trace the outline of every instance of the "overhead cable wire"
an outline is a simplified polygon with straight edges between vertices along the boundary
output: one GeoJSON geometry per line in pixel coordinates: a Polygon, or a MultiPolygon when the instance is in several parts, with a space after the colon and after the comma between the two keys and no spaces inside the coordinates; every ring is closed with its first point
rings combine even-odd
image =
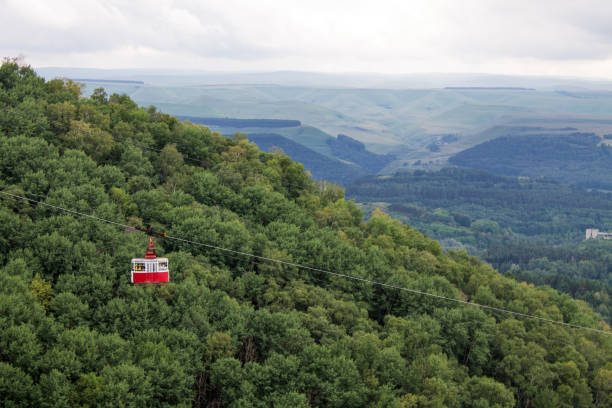
{"type": "MultiPolygon", "coordinates": [[[[322,273],[342,278],[407,292],[418,295],[425,296],[475,307],[487,310],[509,314],[515,316],[577,329],[581,329],[608,335],[612,335],[612,332],[599,329],[561,321],[487,305],[454,298],[392,284],[368,279],[344,273],[337,272],[301,264],[244,252],[210,244],[167,235],[162,239],[166,239],[226,252],[265,261],[272,262],[301,269],[322,273]]],[[[95,220],[124,228],[133,228],[132,226],[66,208],[10,193],[0,190],[0,194],[17,199],[24,200],[35,203],[78,216],[95,220]]]]}

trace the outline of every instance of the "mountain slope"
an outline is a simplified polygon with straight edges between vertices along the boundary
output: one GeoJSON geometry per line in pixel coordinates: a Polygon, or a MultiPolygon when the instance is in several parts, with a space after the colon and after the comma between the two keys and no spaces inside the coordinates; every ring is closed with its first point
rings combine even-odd
{"type": "Polygon", "coordinates": [[[343,184],[367,174],[361,167],[354,164],[341,162],[318,153],[280,135],[272,133],[251,133],[247,136],[250,141],[255,143],[261,150],[270,152],[272,148],[279,148],[292,159],[303,163],[305,169],[309,171],[315,179],[320,180],[334,181],[343,184]]]}
{"type": "Polygon", "coordinates": [[[355,204],[344,200],[342,189],[314,185],[301,166],[280,153],[265,154],[242,137],[230,139],[133,103],[128,97],[95,91],[91,98],[79,98],[79,87],[70,82],[41,80],[28,68],[8,62],[0,66],[0,186],[2,191],[124,224],[152,227],[174,237],[262,257],[254,258],[170,239],[157,239],[158,254],[169,257],[172,283],[156,286],[134,286],[129,283],[129,259],[143,254],[148,238],[139,232],[60,211],[29,201],[2,198],[0,209],[0,396],[5,406],[241,406],[266,407],[539,406],[543,404],[581,406],[608,405],[612,335],[542,323],[378,285],[374,286],[284,264],[265,262],[263,257],[316,266],[378,281],[587,326],[605,328],[588,307],[550,289],[532,287],[503,277],[479,260],[458,252],[443,253],[439,244],[377,211],[366,223],[355,204]]]}
{"type": "Polygon", "coordinates": [[[527,134],[517,134],[499,137],[463,151],[450,158],[449,162],[455,165],[490,171],[494,173],[514,176],[547,177],[588,188],[594,188],[612,190],[612,151],[606,144],[602,144],[602,138],[594,133],[581,133],[575,132],[567,134],[549,134],[545,133],[527,134]]]}

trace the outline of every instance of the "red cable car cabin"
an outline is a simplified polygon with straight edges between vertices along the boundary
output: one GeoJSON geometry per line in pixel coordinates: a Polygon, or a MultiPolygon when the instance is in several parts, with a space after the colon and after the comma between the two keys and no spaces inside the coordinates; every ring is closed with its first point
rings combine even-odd
{"type": "Polygon", "coordinates": [[[154,245],[153,238],[149,236],[149,244],[144,258],[133,258],[131,262],[131,282],[135,284],[154,283],[165,283],[169,281],[168,258],[157,258],[154,245]]]}

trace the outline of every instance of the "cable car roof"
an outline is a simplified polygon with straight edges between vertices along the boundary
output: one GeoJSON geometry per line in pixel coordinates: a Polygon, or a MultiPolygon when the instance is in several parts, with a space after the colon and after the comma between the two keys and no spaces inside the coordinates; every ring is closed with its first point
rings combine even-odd
{"type": "Polygon", "coordinates": [[[157,261],[159,262],[164,261],[168,262],[168,258],[157,257],[155,258],[132,258],[132,262],[150,262],[157,261]]]}

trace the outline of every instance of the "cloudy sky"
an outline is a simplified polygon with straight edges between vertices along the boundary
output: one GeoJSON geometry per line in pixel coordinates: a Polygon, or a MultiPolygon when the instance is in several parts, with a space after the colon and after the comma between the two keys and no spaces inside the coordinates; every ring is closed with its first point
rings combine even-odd
{"type": "Polygon", "coordinates": [[[576,76],[612,79],[612,5],[610,1],[524,0],[349,0],[33,0],[0,0],[0,56],[23,55],[30,65],[112,68],[171,68],[226,71],[265,71],[288,70],[335,72],[378,72],[382,73],[459,72],[576,76]]]}

